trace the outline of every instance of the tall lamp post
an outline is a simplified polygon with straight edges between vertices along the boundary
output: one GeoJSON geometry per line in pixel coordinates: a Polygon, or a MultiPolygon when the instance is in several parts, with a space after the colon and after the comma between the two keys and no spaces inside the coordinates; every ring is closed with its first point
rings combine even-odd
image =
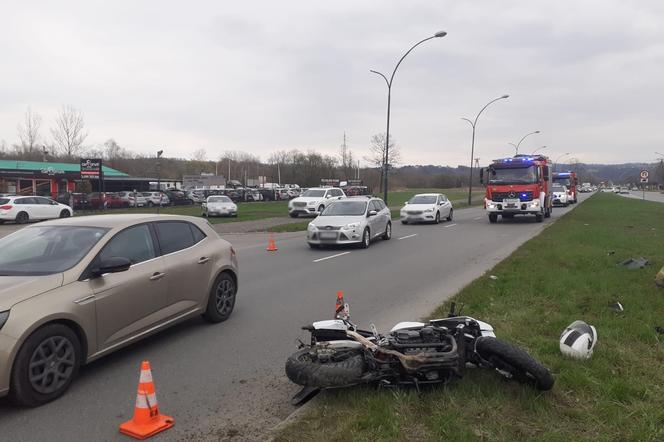
{"type": "Polygon", "coordinates": [[[541,150],[543,150],[547,148],[546,144],[545,146],[541,146],[541,147],[535,150],[530,154],[533,155],[537,152],[541,150]]]}
{"type": "Polygon", "coordinates": [[[157,214],[159,214],[162,203],[162,196],[160,182],[160,159],[163,153],[163,150],[158,150],[157,153],[156,170],[157,168],[157,184],[159,195],[159,201],[157,210],[157,214]]]}
{"type": "Polygon", "coordinates": [[[555,172],[557,167],[558,161],[560,159],[565,156],[570,155],[570,152],[567,152],[557,157],[553,164],[554,168],[553,166],[554,171],[553,169],[554,173],[555,172]]]}
{"type": "Polygon", "coordinates": [[[536,131],[529,133],[523,136],[521,140],[516,144],[512,143],[508,143],[515,147],[515,155],[518,155],[520,145],[528,136],[541,133],[539,130],[536,130],[536,131]]]}
{"type": "Polygon", "coordinates": [[[473,121],[465,117],[460,119],[467,121],[471,125],[472,129],[472,134],[470,164],[469,186],[468,195],[468,205],[471,206],[472,190],[473,166],[474,149],[476,129],[476,125],[479,117],[486,108],[493,103],[499,100],[509,98],[509,95],[506,94],[502,96],[494,99],[487,103],[479,112],[473,121]]]}
{"type": "Polygon", "coordinates": [[[385,146],[385,152],[383,160],[383,173],[384,201],[387,205],[388,199],[388,173],[389,151],[389,137],[390,119],[391,97],[391,89],[395,73],[401,63],[410,52],[416,47],[425,42],[434,38],[444,37],[448,33],[444,31],[439,31],[433,35],[420,41],[414,45],[407,51],[403,55],[396,65],[391,75],[389,81],[386,75],[374,70],[370,70],[370,72],[381,76],[386,82],[388,89],[387,114],[387,122],[385,146]]]}

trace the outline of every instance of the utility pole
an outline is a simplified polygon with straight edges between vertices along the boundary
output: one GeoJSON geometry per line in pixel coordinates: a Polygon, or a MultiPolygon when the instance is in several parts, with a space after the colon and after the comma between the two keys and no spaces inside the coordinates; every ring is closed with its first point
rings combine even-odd
{"type": "Polygon", "coordinates": [[[156,170],[157,168],[157,184],[159,195],[159,203],[157,209],[157,214],[159,214],[162,203],[162,196],[160,178],[160,159],[163,153],[163,150],[158,150],[157,153],[156,170]]]}

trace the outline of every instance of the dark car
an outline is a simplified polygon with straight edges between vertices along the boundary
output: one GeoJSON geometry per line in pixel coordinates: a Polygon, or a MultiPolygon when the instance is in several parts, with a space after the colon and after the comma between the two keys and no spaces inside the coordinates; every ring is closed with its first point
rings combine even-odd
{"type": "Polygon", "coordinates": [[[169,198],[171,206],[188,205],[193,205],[194,201],[186,196],[184,192],[176,190],[167,190],[165,192],[169,198]]]}
{"type": "Polygon", "coordinates": [[[268,189],[260,188],[262,189],[258,189],[259,193],[263,196],[263,201],[275,201],[276,199],[276,194],[274,189],[268,189]]]}

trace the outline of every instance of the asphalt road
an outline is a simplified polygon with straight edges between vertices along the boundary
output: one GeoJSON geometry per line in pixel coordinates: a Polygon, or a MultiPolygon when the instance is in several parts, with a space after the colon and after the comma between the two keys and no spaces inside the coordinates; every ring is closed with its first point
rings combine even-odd
{"type": "Polygon", "coordinates": [[[630,191],[630,194],[618,194],[619,196],[631,198],[636,199],[644,199],[648,201],[659,202],[664,202],[664,193],[648,191],[649,192],[635,191],[630,191]]]}
{"type": "Polygon", "coordinates": [[[118,433],[118,425],[132,416],[140,363],[145,358],[151,362],[161,411],[175,418],[176,426],[153,440],[263,440],[270,429],[294,410],[289,404],[290,397],[299,390],[286,379],[283,366],[287,356],[295,350],[297,337],[306,338],[299,326],[333,316],[336,290],[344,291],[354,322],[366,326],[373,321],[382,332],[400,320],[416,319],[425,315],[459,289],[483,273],[549,224],[574,207],[555,209],[552,218],[540,224],[530,217],[490,224],[481,207],[457,211],[454,221],[435,225],[394,225],[392,241],[379,240],[365,250],[349,248],[309,250],[301,232],[277,235],[278,252],[265,252],[267,236],[263,234],[227,235],[238,251],[241,275],[236,311],[228,321],[213,326],[195,318],[82,368],[81,374],[65,397],[37,409],[20,409],[0,399],[0,439],[13,441],[60,440],[102,441],[127,440],[118,433]]]}

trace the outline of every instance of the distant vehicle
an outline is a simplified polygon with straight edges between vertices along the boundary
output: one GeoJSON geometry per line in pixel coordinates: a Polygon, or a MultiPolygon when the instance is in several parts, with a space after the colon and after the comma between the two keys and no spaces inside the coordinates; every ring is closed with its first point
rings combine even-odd
{"type": "Polygon", "coordinates": [[[195,190],[186,193],[187,198],[191,199],[194,203],[199,204],[203,203],[204,202],[206,198],[204,192],[205,191],[199,191],[195,190]]]}
{"type": "Polygon", "coordinates": [[[125,191],[117,192],[117,196],[122,200],[125,207],[142,207],[147,206],[147,199],[139,192],[125,191]]]}
{"type": "Polygon", "coordinates": [[[613,189],[608,187],[603,187],[601,190],[601,192],[605,193],[609,193],[613,192],[613,189]]]}
{"type": "Polygon", "coordinates": [[[553,201],[553,206],[560,206],[567,207],[570,203],[568,191],[564,185],[560,184],[554,183],[552,187],[553,201]]]}
{"type": "Polygon", "coordinates": [[[368,248],[372,240],[379,237],[389,241],[392,233],[391,216],[390,211],[382,200],[377,198],[353,197],[340,200],[333,200],[322,212],[319,216],[308,225],[307,236],[307,242],[311,248],[316,248],[331,244],[357,244],[363,248],[368,248]]]}
{"type": "Polygon", "coordinates": [[[87,194],[83,193],[74,193],[64,192],[57,195],[56,201],[62,204],[67,205],[71,207],[75,210],[86,210],[90,208],[87,196],[87,194]]]}
{"type": "Polygon", "coordinates": [[[554,184],[558,183],[559,184],[566,187],[568,194],[567,201],[568,199],[568,204],[574,204],[578,202],[577,189],[578,185],[577,176],[576,172],[571,171],[569,172],[554,172],[552,175],[554,184]]]}
{"type": "Polygon", "coordinates": [[[636,186],[632,186],[631,191],[637,191],[639,190],[636,186]]]}
{"type": "Polygon", "coordinates": [[[261,194],[258,189],[249,188],[245,188],[244,191],[244,200],[250,202],[257,202],[262,200],[263,199],[261,194]]]}
{"type": "Polygon", "coordinates": [[[449,221],[453,220],[453,209],[452,204],[444,194],[428,193],[426,194],[418,194],[412,197],[400,210],[400,217],[402,224],[421,222],[431,222],[438,224],[443,218],[449,221]]]}
{"type": "Polygon", "coordinates": [[[322,212],[329,203],[333,200],[342,199],[346,197],[345,193],[339,188],[324,188],[310,188],[299,197],[294,199],[289,202],[288,207],[289,216],[295,218],[301,215],[317,215],[322,212]]]}
{"type": "Polygon", "coordinates": [[[188,198],[184,192],[176,190],[169,190],[164,193],[169,197],[170,204],[173,206],[186,205],[193,205],[194,201],[190,198],[188,198]]]}
{"type": "Polygon", "coordinates": [[[552,198],[551,187],[552,183],[551,168],[551,163],[548,157],[541,155],[534,156],[528,155],[517,155],[512,157],[495,160],[487,169],[487,176],[485,181],[484,174],[484,169],[480,169],[480,180],[487,183],[485,201],[485,206],[490,223],[496,223],[499,215],[503,218],[512,218],[517,215],[534,215],[536,222],[542,222],[545,217],[550,217],[552,209],[552,198]]]}
{"type": "Polygon", "coordinates": [[[143,192],[142,194],[146,199],[148,207],[157,206],[161,205],[162,206],[166,206],[170,205],[170,200],[167,195],[162,192],[143,192]]]}
{"type": "Polygon", "coordinates": [[[284,188],[277,188],[276,190],[275,188],[275,193],[278,200],[287,200],[292,199],[290,195],[289,194],[288,189],[284,188]]]}
{"type": "MultiPolygon", "coordinates": [[[[58,218],[65,218],[73,215],[73,209],[67,205],[58,202],[49,198],[38,196],[11,196],[9,197],[0,197],[0,223],[7,221],[14,221],[18,224],[24,224],[34,220],[42,220],[58,218]]],[[[23,265],[29,267],[33,264],[29,261],[25,261],[23,265]]],[[[8,252],[3,250],[3,256],[8,252]]]]}
{"type": "Polygon", "coordinates": [[[121,208],[124,207],[124,202],[114,193],[108,192],[101,194],[98,192],[94,192],[89,194],[88,195],[88,201],[92,209],[100,210],[103,209],[121,208]]]}
{"type": "Polygon", "coordinates": [[[629,188],[625,186],[620,186],[617,193],[622,194],[629,194],[630,192],[629,188]]]}
{"type": "Polygon", "coordinates": [[[277,199],[275,190],[271,188],[261,188],[257,191],[261,194],[263,202],[264,201],[274,201],[277,199]]]}
{"type": "Polygon", "coordinates": [[[210,196],[203,202],[201,207],[203,216],[207,217],[214,216],[226,216],[237,217],[237,206],[228,196],[222,195],[218,195],[216,196],[210,196]]]}
{"type": "Polygon", "coordinates": [[[26,406],[38,406],[57,399],[67,390],[79,371],[80,366],[165,328],[201,315],[209,322],[218,323],[230,317],[234,307],[237,291],[238,265],[234,248],[219,236],[206,220],[195,217],[122,214],[69,218],[26,227],[0,239],[0,283],[3,291],[0,297],[0,396],[10,395],[16,403],[26,406]]]}

